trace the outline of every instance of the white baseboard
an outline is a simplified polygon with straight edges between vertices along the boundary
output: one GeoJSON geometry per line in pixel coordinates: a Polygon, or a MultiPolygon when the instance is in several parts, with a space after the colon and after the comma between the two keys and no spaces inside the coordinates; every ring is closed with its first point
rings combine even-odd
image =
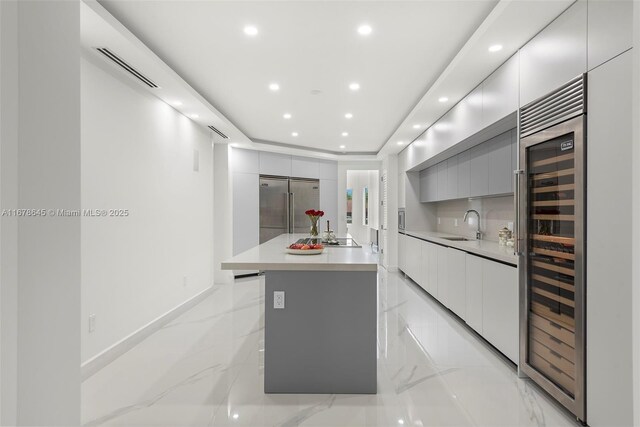
{"type": "Polygon", "coordinates": [[[87,379],[104,367],[134,347],[152,334],[160,329],[165,325],[199,303],[212,293],[214,287],[212,286],[197,294],[188,300],[175,307],[147,324],[92,358],[88,360],[81,365],[81,373],[82,381],[87,379]]]}

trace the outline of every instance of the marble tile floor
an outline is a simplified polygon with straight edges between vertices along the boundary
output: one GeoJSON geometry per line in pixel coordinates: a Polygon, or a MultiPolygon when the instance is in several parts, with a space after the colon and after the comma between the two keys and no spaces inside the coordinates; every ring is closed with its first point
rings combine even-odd
{"type": "Polygon", "coordinates": [[[546,395],[528,381],[517,378],[515,368],[414,284],[397,274],[380,270],[379,279],[378,395],[266,395],[263,391],[263,321],[264,285],[262,278],[242,279],[233,284],[217,286],[208,298],[85,381],[82,390],[82,420],[86,426],[576,426],[575,421],[546,395]]]}

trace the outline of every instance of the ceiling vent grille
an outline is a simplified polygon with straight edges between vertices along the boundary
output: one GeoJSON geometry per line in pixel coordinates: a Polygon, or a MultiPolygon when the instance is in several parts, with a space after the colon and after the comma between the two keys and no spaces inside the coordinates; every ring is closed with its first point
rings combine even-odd
{"type": "Polygon", "coordinates": [[[99,52],[133,76],[146,85],[151,88],[158,88],[158,86],[151,80],[142,74],[108,49],[106,48],[96,48],[98,52],[99,52]]]}
{"type": "Polygon", "coordinates": [[[586,113],[586,75],[580,75],[551,93],[521,108],[520,113],[520,136],[525,137],[532,134],[569,119],[586,113]]]}
{"type": "Polygon", "coordinates": [[[211,126],[211,125],[207,127],[224,139],[228,139],[228,136],[223,133],[219,130],[213,126],[211,126]]]}

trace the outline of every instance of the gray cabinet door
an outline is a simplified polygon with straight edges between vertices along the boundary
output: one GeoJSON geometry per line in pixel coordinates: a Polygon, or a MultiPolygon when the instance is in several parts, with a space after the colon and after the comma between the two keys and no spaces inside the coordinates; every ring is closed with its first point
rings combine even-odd
{"type": "Polygon", "coordinates": [[[428,187],[429,201],[438,201],[438,168],[436,164],[428,169],[428,187]]]}
{"type": "Polygon", "coordinates": [[[512,132],[508,131],[498,136],[487,142],[489,150],[489,194],[494,195],[499,194],[503,194],[512,192],[512,132]]]}
{"type": "Polygon", "coordinates": [[[448,176],[447,169],[447,162],[446,160],[436,165],[437,169],[437,196],[436,200],[447,200],[447,180],[448,176]]]}
{"type": "Polygon", "coordinates": [[[465,198],[470,196],[470,152],[471,151],[467,150],[457,156],[457,198],[465,198]]]}
{"type": "Polygon", "coordinates": [[[457,190],[458,184],[458,157],[454,156],[447,160],[447,187],[446,193],[447,199],[454,199],[458,198],[457,190]]]}
{"type": "Polygon", "coordinates": [[[470,197],[484,196],[489,194],[489,173],[488,148],[489,144],[483,143],[469,150],[470,154],[470,166],[469,170],[470,178],[470,197]]]}
{"type": "Polygon", "coordinates": [[[428,169],[425,169],[419,172],[420,192],[420,202],[426,202],[430,201],[429,198],[429,191],[428,184],[429,186],[428,177],[428,169]]]}

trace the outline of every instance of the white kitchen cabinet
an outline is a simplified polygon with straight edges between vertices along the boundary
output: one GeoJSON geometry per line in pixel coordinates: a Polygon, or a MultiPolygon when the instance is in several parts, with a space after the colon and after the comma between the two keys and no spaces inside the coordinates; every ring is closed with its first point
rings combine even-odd
{"type": "Polygon", "coordinates": [[[470,196],[470,151],[466,150],[457,156],[457,198],[465,198],[470,196]]]}
{"type": "Polygon", "coordinates": [[[448,199],[448,192],[447,194],[448,186],[448,170],[447,172],[448,164],[446,160],[436,165],[437,175],[437,196],[436,200],[444,200],[448,199]]]}
{"type": "Polygon", "coordinates": [[[337,162],[331,161],[318,160],[318,173],[320,179],[337,180],[338,178],[338,169],[337,162]]]}
{"type": "Polygon", "coordinates": [[[446,247],[437,245],[436,249],[437,265],[437,299],[444,305],[448,307],[448,274],[449,270],[448,261],[448,248],[446,247]]]}
{"type": "Polygon", "coordinates": [[[482,322],[483,310],[483,279],[482,268],[484,260],[474,255],[466,254],[465,264],[466,284],[466,315],[465,320],[468,325],[481,335],[483,334],[482,322]]]}
{"type": "Polygon", "coordinates": [[[437,272],[438,261],[437,260],[437,245],[422,240],[421,245],[422,261],[421,265],[422,271],[422,277],[421,286],[431,295],[437,299],[437,283],[438,279],[437,272]]]}
{"type": "Polygon", "coordinates": [[[406,242],[408,238],[405,234],[398,233],[398,267],[403,273],[407,274],[406,267],[407,262],[406,249],[406,242]]]}
{"type": "MultiPolygon", "coordinates": [[[[291,162],[291,176],[294,177],[302,178],[319,179],[319,164],[317,160],[311,158],[297,157],[292,157],[291,162]]],[[[334,179],[338,178],[336,176],[334,179]]]]}
{"type": "Polygon", "coordinates": [[[421,282],[421,240],[407,235],[406,242],[406,270],[405,272],[413,281],[418,283],[421,282]]]}
{"type": "Polygon", "coordinates": [[[447,248],[447,266],[448,270],[447,277],[447,290],[446,295],[447,303],[447,307],[457,315],[464,320],[466,319],[466,269],[465,267],[466,253],[457,249],[447,248]]]}
{"type": "Polygon", "coordinates": [[[266,152],[259,152],[259,173],[265,175],[285,176],[287,177],[292,176],[292,158],[288,155],[266,152]]]}
{"type": "Polygon", "coordinates": [[[517,53],[490,75],[482,84],[482,129],[492,124],[518,110],[519,72],[519,54],[517,53]]]}
{"type": "Polygon", "coordinates": [[[448,146],[453,145],[469,137],[482,129],[482,87],[478,86],[457,104],[452,108],[449,119],[446,114],[443,120],[444,126],[447,131],[444,135],[447,135],[450,139],[448,146]]]}
{"type": "Polygon", "coordinates": [[[588,69],[591,70],[632,47],[633,43],[633,0],[588,0],[588,56],[588,69]]]}
{"type": "Polygon", "coordinates": [[[233,254],[236,255],[258,245],[259,243],[259,175],[256,173],[245,173],[233,172],[233,187],[233,254]]]}
{"type": "Polygon", "coordinates": [[[517,268],[488,260],[483,260],[482,274],[483,291],[482,296],[482,324],[483,336],[499,350],[516,364],[518,363],[519,345],[519,300],[517,268]]]}
{"type": "Polygon", "coordinates": [[[401,208],[406,208],[406,181],[407,177],[405,172],[400,172],[398,175],[398,207],[401,208]]]}
{"type": "Polygon", "coordinates": [[[488,193],[492,195],[509,193],[513,191],[512,150],[512,132],[509,131],[497,136],[488,142],[488,153],[489,171],[488,176],[489,180],[488,193]]]}
{"type": "Polygon", "coordinates": [[[338,221],[337,223],[338,215],[338,209],[337,205],[338,199],[338,187],[337,180],[327,179],[320,179],[320,204],[319,209],[323,210],[326,213],[320,222],[321,232],[326,229],[326,220],[330,221],[330,225],[333,230],[337,232],[338,221]]]}
{"type": "Polygon", "coordinates": [[[520,51],[520,105],[523,106],[556,89],[587,70],[587,1],[577,1],[523,47],[520,51]]]}
{"type": "Polygon", "coordinates": [[[586,289],[586,321],[587,403],[589,424],[593,426],[616,426],[633,425],[632,412],[632,380],[629,373],[632,369],[632,337],[639,333],[632,330],[633,311],[639,308],[632,306],[632,269],[639,259],[632,251],[633,237],[628,231],[612,239],[605,224],[627,225],[637,221],[630,196],[633,192],[633,170],[638,167],[633,158],[634,141],[632,132],[634,121],[639,120],[632,113],[633,95],[629,88],[634,71],[632,51],[628,51],[590,72],[588,76],[588,91],[587,138],[588,142],[586,197],[587,202],[586,219],[587,234],[586,249],[590,261],[585,265],[588,282],[586,289]],[[615,352],[615,363],[611,362],[615,352]],[[610,393],[618,389],[621,393],[610,393]]]}
{"type": "Polygon", "coordinates": [[[231,170],[234,174],[236,172],[257,174],[259,169],[259,152],[258,151],[242,149],[231,147],[231,170]]]}
{"type": "Polygon", "coordinates": [[[458,192],[458,156],[454,156],[447,160],[447,171],[446,194],[446,199],[455,199],[459,197],[458,192]]]}
{"type": "Polygon", "coordinates": [[[489,157],[488,150],[489,144],[484,143],[474,147],[469,150],[470,154],[469,172],[470,178],[470,187],[469,196],[474,197],[487,195],[489,191],[489,157]]]}

